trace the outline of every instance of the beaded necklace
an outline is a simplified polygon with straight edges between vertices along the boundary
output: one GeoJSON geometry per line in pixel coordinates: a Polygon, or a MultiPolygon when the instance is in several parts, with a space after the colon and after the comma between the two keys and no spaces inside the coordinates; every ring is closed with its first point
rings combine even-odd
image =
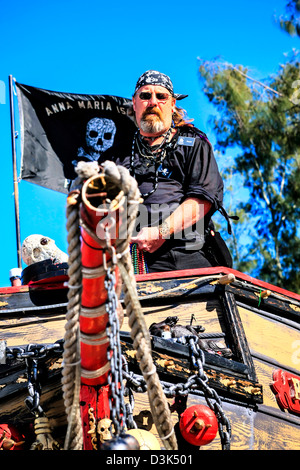
{"type": "Polygon", "coordinates": [[[137,244],[135,243],[131,243],[130,246],[130,250],[134,274],[144,274],[149,272],[147,264],[145,258],[144,253],[137,248],[137,244]]]}
{"type": "Polygon", "coordinates": [[[137,147],[137,149],[140,156],[141,157],[155,162],[155,177],[152,190],[148,192],[140,195],[144,198],[147,197],[155,192],[158,186],[158,170],[166,155],[167,148],[172,131],[172,127],[170,127],[168,131],[164,134],[163,133],[164,138],[161,144],[155,147],[153,152],[150,146],[143,141],[138,130],[136,132],[133,140],[131,157],[130,164],[130,171],[133,176],[135,176],[134,166],[135,148],[135,144],[137,147]],[[148,152],[148,155],[143,153],[141,149],[141,145],[145,151],[148,152]]]}

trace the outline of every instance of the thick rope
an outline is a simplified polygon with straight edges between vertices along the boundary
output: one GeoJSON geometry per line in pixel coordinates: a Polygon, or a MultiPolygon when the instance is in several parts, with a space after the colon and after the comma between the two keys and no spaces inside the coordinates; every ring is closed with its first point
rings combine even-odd
{"type": "Polygon", "coordinates": [[[66,318],[64,344],[62,382],[63,387],[63,395],[68,422],[68,427],[65,442],[65,450],[69,449],[78,450],[82,448],[82,428],[81,424],[79,402],[80,380],[80,357],[79,334],[79,320],[81,300],[81,259],[78,218],[78,210],[76,206],[67,206],[67,216],[69,265],[68,274],[69,278],[68,303],[66,318]]]}

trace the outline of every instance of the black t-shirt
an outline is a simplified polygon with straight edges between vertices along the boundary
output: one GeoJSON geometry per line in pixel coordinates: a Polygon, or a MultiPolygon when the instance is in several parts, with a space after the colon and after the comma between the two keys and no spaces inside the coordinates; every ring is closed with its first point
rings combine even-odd
{"type": "MultiPolygon", "coordinates": [[[[211,216],[222,204],[223,198],[223,182],[218,169],[211,144],[203,133],[194,127],[188,126],[179,127],[168,146],[166,155],[161,165],[158,165],[158,187],[154,192],[144,199],[143,206],[140,206],[140,211],[137,221],[137,231],[145,225],[150,226],[158,225],[166,218],[187,198],[192,197],[208,200],[212,205],[210,212],[205,218],[205,222],[201,221],[183,233],[177,234],[167,243],[172,248],[184,249],[187,242],[190,249],[200,249],[204,242],[204,231],[211,216]]],[[[130,165],[131,159],[130,155],[113,159],[117,165],[122,165],[131,170],[137,181],[142,195],[150,192],[154,188],[156,170],[154,160],[144,159],[135,148],[134,165],[130,165]]]]}

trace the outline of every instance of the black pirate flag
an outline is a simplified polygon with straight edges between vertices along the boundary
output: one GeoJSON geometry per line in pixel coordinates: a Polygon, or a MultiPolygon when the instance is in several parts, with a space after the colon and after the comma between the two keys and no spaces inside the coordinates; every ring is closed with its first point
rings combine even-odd
{"type": "Polygon", "coordinates": [[[100,163],[130,153],[133,137],[136,127],[132,119],[127,116],[127,109],[131,104],[131,100],[115,96],[101,95],[83,95],[50,91],[16,83],[21,124],[22,144],[22,154],[21,179],[61,192],[67,192],[70,181],[77,177],[74,169],[78,161],[96,161],[100,163]]]}

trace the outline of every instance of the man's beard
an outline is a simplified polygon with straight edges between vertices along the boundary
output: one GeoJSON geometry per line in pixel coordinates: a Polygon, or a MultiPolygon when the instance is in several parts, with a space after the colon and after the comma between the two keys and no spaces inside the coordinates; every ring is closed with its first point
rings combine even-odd
{"type": "Polygon", "coordinates": [[[154,112],[155,114],[156,115],[149,113],[149,111],[144,113],[140,122],[140,127],[143,132],[156,134],[157,133],[162,132],[165,130],[166,126],[157,112],[154,112]]]}

